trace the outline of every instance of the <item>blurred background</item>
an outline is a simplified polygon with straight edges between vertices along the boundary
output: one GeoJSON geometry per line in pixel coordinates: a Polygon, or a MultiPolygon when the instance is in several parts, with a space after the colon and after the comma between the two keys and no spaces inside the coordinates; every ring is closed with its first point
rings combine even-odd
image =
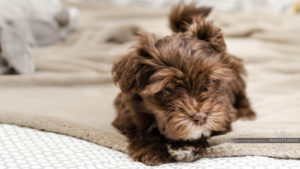
{"type": "Polygon", "coordinates": [[[186,3],[190,3],[195,2],[199,5],[203,5],[215,7],[213,8],[224,11],[232,11],[249,9],[257,7],[267,7],[273,9],[277,11],[286,12],[291,11],[293,7],[291,6],[298,0],[275,0],[277,1],[271,0],[70,0],[68,1],[75,2],[80,2],[84,1],[91,2],[101,2],[113,4],[117,5],[121,5],[128,6],[128,5],[133,6],[154,7],[158,7],[169,6],[176,4],[182,1],[186,3]]]}
{"type": "MultiPolygon", "coordinates": [[[[34,60],[32,57],[30,48],[36,46],[43,46],[53,44],[67,37],[71,32],[77,28],[79,10],[74,6],[83,6],[78,4],[91,4],[102,4],[129,7],[137,7],[147,9],[146,11],[152,9],[163,9],[159,12],[163,12],[167,13],[167,8],[182,1],[180,0],[61,0],[41,0],[0,0],[0,31],[2,32],[0,36],[1,39],[0,44],[0,74],[11,74],[15,73],[26,74],[30,74],[34,72],[35,68],[34,60]]],[[[200,6],[202,5],[214,7],[214,11],[231,12],[246,11],[255,9],[268,10],[287,15],[297,15],[299,12],[300,0],[215,0],[186,0],[183,2],[188,3],[194,2],[200,6]]],[[[120,21],[114,23],[118,25],[120,21]]]]}

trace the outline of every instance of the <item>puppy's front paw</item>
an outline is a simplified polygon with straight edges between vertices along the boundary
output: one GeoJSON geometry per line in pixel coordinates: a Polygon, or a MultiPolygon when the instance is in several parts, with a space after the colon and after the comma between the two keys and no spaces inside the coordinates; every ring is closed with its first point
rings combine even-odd
{"type": "Polygon", "coordinates": [[[172,148],[172,146],[168,144],[167,147],[169,153],[171,157],[175,159],[176,161],[183,162],[189,162],[194,161],[200,158],[200,154],[198,154],[198,152],[196,148],[192,146],[185,146],[177,148],[172,148]]]}
{"type": "Polygon", "coordinates": [[[134,161],[139,161],[144,163],[144,164],[153,166],[154,165],[158,165],[166,163],[174,162],[174,160],[169,156],[167,152],[165,153],[161,152],[157,152],[149,150],[143,151],[142,149],[141,151],[128,154],[133,158],[134,161]]]}
{"type": "Polygon", "coordinates": [[[166,157],[162,157],[156,154],[151,154],[150,153],[143,155],[143,157],[141,159],[141,161],[147,165],[158,165],[166,163],[172,162],[171,158],[166,157]]]}

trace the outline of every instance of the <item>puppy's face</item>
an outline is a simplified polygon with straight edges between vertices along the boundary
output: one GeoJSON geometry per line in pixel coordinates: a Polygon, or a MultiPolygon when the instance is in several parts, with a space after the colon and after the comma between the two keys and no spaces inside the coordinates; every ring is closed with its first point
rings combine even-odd
{"type": "Polygon", "coordinates": [[[226,95],[226,89],[228,82],[237,77],[230,65],[230,60],[226,59],[225,44],[221,32],[210,23],[200,21],[196,21],[186,33],[179,33],[157,40],[151,35],[144,33],[140,34],[138,46],[127,55],[121,58],[114,66],[113,71],[114,81],[119,84],[121,90],[125,93],[139,95],[142,99],[143,104],[155,117],[160,133],[173,140],[194,140],[199,139],[203,136],[208,137],[213,132],[226,132],[229,128],[231,120],[227,104],[227,100],[222,96],[226,95]]]}

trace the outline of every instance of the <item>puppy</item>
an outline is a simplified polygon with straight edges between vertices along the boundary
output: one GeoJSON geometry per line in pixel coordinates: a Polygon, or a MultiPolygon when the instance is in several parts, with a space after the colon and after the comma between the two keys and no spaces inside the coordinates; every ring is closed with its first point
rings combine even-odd
{"type": "Polygon", "coordinates": [[[117,116],[113,123],[116,128],[128,138],[129,144],[128,148],[129,156],[136,161],[140,161],[148,165],[156,165],[176,161],[193,161],[204,155],[207,146],[206,139],[214,135],[223,134],[231,130],[231,123],[239,118],[253,118],[256,114],[251,108],[245,92],[245,82],[243,78],[245,71],[241,60],[227,53],[223,35],[220,29],[211,22],[206,22],[205,17],[210,13],[210,8],[203,7],[197,8],[194,4],[188,5],[179,4],[172,9],[169,16],[170,24],[173,34],[157,40],[152,33],[139,32],[137,43],[128,54],[121,57],[114,63],[112,71],[114,82],[120,87],[121,91],[115,101],[117,116]]]}

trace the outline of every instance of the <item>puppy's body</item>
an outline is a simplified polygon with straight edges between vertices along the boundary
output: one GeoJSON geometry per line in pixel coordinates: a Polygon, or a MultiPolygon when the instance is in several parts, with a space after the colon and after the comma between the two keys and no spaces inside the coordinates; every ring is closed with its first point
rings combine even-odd
{"type": "Polygon", "coordinates": [[[152,165],[175,161],[192,161],[201,157],[205,150],[207,137],[228,132],[231,128],[231,123],[238,118],[250,118],[256,116],[251,108],[245,92],[245,83],[242,77],[245,73],[241,60],[227,53],[225,44],[221,30],[210,22],[206,22],[204,18],[209,12],[210,8],[197,8],[193,5],[186,6],[180,5],[172,9],[170,16],[170,26],[175,34],[158,40],[152,35],[145,33],[140,33],[138,43],[132,51],[122,57],[114,64],[113,71],[114,81],[118,84],[122,91],[117,97],[115,101],[117,116],[113,124],[118,129],[129,139],[129,154],[134,160],[141,161],[147,164],[152,165]]]}

